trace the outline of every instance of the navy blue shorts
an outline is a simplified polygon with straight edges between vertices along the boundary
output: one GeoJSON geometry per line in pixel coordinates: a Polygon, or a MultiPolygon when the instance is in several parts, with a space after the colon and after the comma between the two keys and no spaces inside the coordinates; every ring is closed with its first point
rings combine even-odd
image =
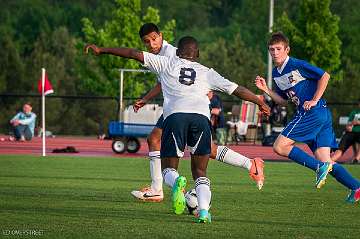
{"type": "Polygon", "coordinates": [[[211,150],[211,134],[210,123],[209,119],[205,116],[200,114],[192,113],[174,113],[167,117],[164,122],[163,127],[163,131],[161,141],[161,149],[160,153],[162,158],[165,157],[183,157],[185,148],[186,144],[193,155],[209,155],[211,150]]]}
{"type": "Polygon", "coordinates": [[[324,147],[329,147],[333,149],[339,148],[338,147],[332,125],[332,118],[331,113],[327,107],[320,108],[316,108],[309,111],[303,112],[298,112],[294,117],[288,124],[284,129],[281,134],[286,137],[298,142],[307,143],[311,150],[315,152],[317,148],[324,147]]]}
{"type": "Polygon", "coordinates": [[[163,113],[158,120],[155,126],[156,127],[162,129],[163,128],[163,124],[164,120],[163,113]]]}

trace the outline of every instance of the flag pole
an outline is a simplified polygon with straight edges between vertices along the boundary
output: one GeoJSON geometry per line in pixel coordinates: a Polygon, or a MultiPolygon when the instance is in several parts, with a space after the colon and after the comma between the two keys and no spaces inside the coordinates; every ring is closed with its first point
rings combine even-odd
{"type": "Polygon", "coordinates": [[[41,91],[42,97],[42,156],[46,156],[46,152],[45,150],[46,146],[45,141],[45,136],[46,132],[45,127],[45,94],[44,90],[45,84],[45,68],[42,68],[42,87],[41,91]]]}

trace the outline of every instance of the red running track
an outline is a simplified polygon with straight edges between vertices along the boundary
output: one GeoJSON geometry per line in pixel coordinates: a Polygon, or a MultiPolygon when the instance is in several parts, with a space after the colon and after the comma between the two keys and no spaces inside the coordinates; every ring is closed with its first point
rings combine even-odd
{"type": "MultiPolygon", "coordinates": [[[[145,140],[141,140],[141,149],[135,154],[123,153],[125,154],[114,154],[111,148],[112,140],[100,140],[88,137],[70,137],[63,136],[59,137],[46,139],[46,155],[67,155],[78,156],[117,157],[121,158],[126,157],[146,157],[148,153],[145,140]],[[68,146],[74,146],[80,153],[52,153],[52,150],[56,148],[65,148],[68,146]]],[[[0,155],[41,155],[42,151],[42,139],[37,137],[28,142],[16,142],[8,141],[6,136],[0,135],[0,139],[4,137],[5,141],[0,140],[0,155]]],[[[283,161],[288,161],[288,159],[277,155],[273,152],[272,147],[267,147],[246,143],[242,143],[238,145],[228,145],[229,148],[250,158],[261,157],[266,160],[283,161]]],[[[340,160],[342,162],[350,161],[352,157],[352,150],[348,150],[340,160]]],[[[297,145],[310,154],[311,152],[306,145],[297,145]]]]}

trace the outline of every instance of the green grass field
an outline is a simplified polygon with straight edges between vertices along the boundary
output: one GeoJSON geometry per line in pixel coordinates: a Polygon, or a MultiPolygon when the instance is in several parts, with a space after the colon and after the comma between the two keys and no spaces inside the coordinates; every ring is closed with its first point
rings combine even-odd
{"type": "MultiPolygon", "coordinates": [[[[169,188],[164,189],[166,198],[163,203],[145,203],[134,200],[130,194],[131,190],[146,185],[149,181],[148,161],[140,158],[105,158],[61,157],[7,156],[1,155],[0,163],[0,238],[213,238],[359,238],[360,230],[360,205],[348,205],[344,201],[348,191],[330,177],[323,189],[316,190],[314,186],[315,176],[312,172],[293,163],[266,163],[266,183],[262,191],[258,191],[255,185],[249,178],[245,170],[232,167],[216,162],[210,162],[208,173],[212,183],[212,206],[213,224],[194,224],[192,216],[186,214],[178,216],[170,213],[169,188]],[[36,235],[23,234],[35,230],[36,235]],[[20,232],[24,235],[15,234],[20,232]]],[[[183,159],[180,170],[187,177],[192,185],[189,161],[183,159]]],[[[346,166],[353,174],[360,179],[360,166],[346,166]]]]}

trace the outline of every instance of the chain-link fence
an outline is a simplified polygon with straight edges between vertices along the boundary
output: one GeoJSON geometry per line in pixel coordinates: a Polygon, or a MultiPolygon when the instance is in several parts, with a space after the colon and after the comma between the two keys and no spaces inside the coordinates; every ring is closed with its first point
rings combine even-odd
{"type": "MultiPolygon", "coordinates": [[[[46,96],[46,129],[56,135],[99,135],[107,132],[108,123],[112,120],[118,120],[119,116],[119,99],[115,97],[76,96],[46,96]]],[[[4,134],[8,134],[10,130],[9,120],[19,111],[21,111],[23,104],[27,102],[31,102],[33,106],[33,112],[38,115],[36,125],[40,127],[41,121],[41,97],[38,95],[17,95],[13,94],[3,95],[0,95],[0,106],[1,110],[0,119],[0,133],[4,134]]],[[[339,124],[339,118],[342,116],[348,116],[351,111],[357,107],[357,103],[351,103],[330,102],[328,104],[333,116],[333,125],[337,137],[340,137],[344,129],[344,125],[339,124]]],[[[230,118],[230,113],[233,105],[241,105],[241,101],[229,100],[224,100],[223,103],[226,121],[230,118]]],[[[137,98],[124,98],[124,107],[131,105],[137,98]]],[[[294,109],[290,106],[287,110],[288,115],[287,119],[291,119],[294,109]]],[[[158,98],[150,102],[162,105],[162,99],[158,98]]]]}
{"type": "MultiPolygon", "coordinates": [[[[118,99],[113,97],[73,96],[46,96],[46,130],[51,132],[56,135],[99,135],[107,132],[107,123],[111,120],[117,120],[118,99]]],[[[18,112],[21,111],[24,103],[30,102],[33,107],[33,111],[37,116],[36,125],[37,127],[41,125],[41,97],[37,95],[0,95],[0,104],[1,112],[0,119],[0,132],[3,133],[8,134],[10,130],[9,120],[18,112]]]]}

